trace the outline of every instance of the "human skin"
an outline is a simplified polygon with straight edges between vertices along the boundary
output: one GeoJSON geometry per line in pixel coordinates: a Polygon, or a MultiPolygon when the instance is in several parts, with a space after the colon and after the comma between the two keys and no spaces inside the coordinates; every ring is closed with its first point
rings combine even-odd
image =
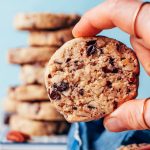
{"type": "MultiPolygon", "coordinates": [[[[145,4],[141,9],[135,21],[135,27],[136,35],[134,35],[134,31],[132,27],[134,19],[133,20],[136,9],[141,5],[141,2],[137,0],[108,0],[103,3],[99,5],[85,13],[73,30],[73,35],[76,37],[81,37],[94,36],[98,33],[105,29],[110,29],[115,27],[119,27],[122,30],[130,35],[130,41],[133,48],[139,60],[143,66],[148,75],[150,76],[150,4],[145,4]]],[[[109,115],[104,119],[104,126],[109,130],[113,132],[118,132],[128,130],[137,130],[150,129],[150,99],[145,102],[145,98],[140,100],[133,100],[126,102],[109,115]]]]}

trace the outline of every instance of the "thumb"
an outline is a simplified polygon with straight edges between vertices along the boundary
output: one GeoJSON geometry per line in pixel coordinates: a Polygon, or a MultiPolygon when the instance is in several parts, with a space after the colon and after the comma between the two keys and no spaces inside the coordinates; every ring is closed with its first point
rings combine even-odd
{"type": "Polygon", "coordinates": [[[113,112],[104,119],[104,125],[106,128],[107,129],[113,132],[118,132],[128,130],[135,130],[150,129],[150,97],[149,99],[141,100],[133,100],[126,102],[123,104],[113,112]]]}

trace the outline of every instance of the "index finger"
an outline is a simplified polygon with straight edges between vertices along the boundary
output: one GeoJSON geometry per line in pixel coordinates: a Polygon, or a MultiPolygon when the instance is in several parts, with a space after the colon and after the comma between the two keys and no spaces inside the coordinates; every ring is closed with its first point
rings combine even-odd
{"type": "Polygon", "coordinates": [[[141,3],[140,1],[122,0],[109,0],[105,2],[96,7],[89,11],[84,15],[83,16],[79,22],[74,28],[73,30],[73,34],[75,37],[86,36],[91,36],[95,35],[104,29],[108,29],[112,28],[116,26],[120,28],[124,31],[130,34],[132,34],[135,32],[133,31],[132,30],[132,23],[134,15],[135,12],[140,5],[141,3]]]}

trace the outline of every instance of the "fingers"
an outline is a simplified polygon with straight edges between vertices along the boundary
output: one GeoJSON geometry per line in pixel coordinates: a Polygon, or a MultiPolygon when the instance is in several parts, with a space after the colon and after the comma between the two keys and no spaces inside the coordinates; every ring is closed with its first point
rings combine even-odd
{"type": "Polygon", "coordinates": [[[104,126],[109,130],[114,132],[118,132],[128,130],[135,130],[148,129],[146,128],[150,127],[150,99],[146,101],[142,100],[133,100],[126,102],[123,104],[117,109],[112,113],[104,119],[104,126]],[[145,108],[144,111],[143,113],[143,108],[145,108]],[[145,105],[144,103],[145,101],[145,105]],[[144,112],[144,116],[143,114],[144,112]]]}
{"type": "Polygon", "coordinates": [[[73,30],[73,34],[75,37],[84,36],[93,36],[100,32],[102,30],[107,28],[111,28],[115,26],[114,25],[111,20],[109,14],[109,10],[110,8],[108,8],[108,7],[106,2],[105,2],[89,11],[84,15],[83,16],[79,22],[74,28],[73,30]]]}
{"type": "Polygon", "coordinates": [[[137,34],[137,35],[143,39],[146,45],[150,48],[150,18],[149,20],[150,16],[150,4],[147,4],[143,6],[137,18],[136,23],[136,28],[135,26],[137,34]]]}
{"type": "Polygon", "coordinates": [[[91,36],[95,35],[101,31],[101,30],[106,29],[112,28],[116,26],[129,33],[129,34],[133,34],[132,27],[133,17],[135,12],[141,3],[140,1],[118,0],[108,0],[96,7],[91,10],[84,15],[83,16],[77,25],[74,27],[73,32],[73,33],[75,37],[84,36],[91,36]]]}
{"type": "Polygon", "coordinates": [[[130,39],[131,43],[131,44],[136,53],[136,54],[138,58],[142,64],[144,68],[148,74],[149,76],[150,74],[150,49],[146,48],[146,46],[148,47],[146,43],[144,41],[133,36],[132,35],[130,39]]]}
{"type": "MultiPolygon", "coordinates": [[[[141,1],[119,0],[108,0],[103,3],[89,11],[82,17],[78,24],[74,27],[73,31],[73,35],[76,37],[85,36],[91,36],[95,35],[104,29],[109,29],[114,27],[118,27],[131,35],[134,33],[132,27],[134,15],[137,9],[141,5],[141,1]]],[[[135,24],[136,32],[139,37],[141,37],[148,46],[150,49],[150,27],[149,29],[150,23],[150,4],[148,4],[143,6],[138,15],[135,24]]]]}

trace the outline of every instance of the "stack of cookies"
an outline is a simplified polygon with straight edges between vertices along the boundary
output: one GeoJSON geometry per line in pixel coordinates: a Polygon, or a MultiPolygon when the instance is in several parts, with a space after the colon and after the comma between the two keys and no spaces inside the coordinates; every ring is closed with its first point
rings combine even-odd
{"type": "MultiPolygon", "coordinates": [[[[60,134],[68,132],[69,125],[64,119],[62,115],[60,115],[49,101],[44,83],[44,69],[48,61],[55,51],[67,41],[73,39],[72,32],[72,27],[80,20],[80,16],[73,14],[62,14],[40,13],[32,13],[28,14],[20,14],[16,16],[15,21],[15,29],[29,31],[29,47],[16,48],[9,50],[8,57],[9,63],[14,64],[20,65],[21,69],[20,73],[21,85],[12,87],[8,90],[8,95],[6,99],[5,104],[6,111],[15,114],[11,116],[9,124],[11,129],[14,130],[20,131],[32,136],[39,136],[55,134],[60,134]]],[[[59,61],[55,63],[59,63],[59,61]]]]}

